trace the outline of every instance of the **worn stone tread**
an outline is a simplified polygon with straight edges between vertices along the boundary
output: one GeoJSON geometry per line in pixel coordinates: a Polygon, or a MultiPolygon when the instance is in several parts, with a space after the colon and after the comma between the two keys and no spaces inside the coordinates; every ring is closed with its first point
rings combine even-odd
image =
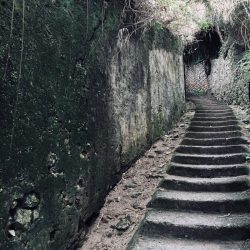
{"type": "Polygon", "coordinates": [[[203,139],[191,138],[185,137],[182,142],[181,145],[185,145],[202,146],[215,146],[222,145],[220,146],[229,145],[234,145],[249,144],[249,143],[248,139],[242,136],[235,136],[237,137],[225,138],[207,138],[203,139]]]}
{"type": "Polygon", "coordinates": [[[148,211],[141,229],[142,235],[159,236],[171,236],[188,238],[193,239],[208,239],[233,240],[245,240],[249,238],[250,232],[250,213],[238,214],[229,214],[231,213],[223,214],[224,213],[218,214],[200,213],[173,211],[167,211],[155,210],[153,209],[148,211]]]}
{"type": "Polygon", "coordinates": [[[198,191],[208,191],[210,190],[211,192],[216,191],[225,192],[242,191],[248,189],[250,185],[250,180],[249,176],[245,175],[245,176],[230,177],[212,178],[197,178],[170,175],[166,175],[168,176],[162,180],[160,184],[160,187],[162,187],[175,190],[198,191]]]}
{"type": "Polygon", "coordinates": [[[250,241],[237,241],[239,242],[231,241],[202,241],[183,239],[160,237],[156,237],[140,236],[135,244],[131,245],[131,246],[130,250],[249,250],[250,248],[250,241]]]}
{"type": "Polygon", "coordinates": [[[192,120],[192,122],[198,121],[207,122],[215,122],[216,125],[216,122],[223,121],[223,122],[230,121],[237,121],[236,117],[234,116],[230,116],[232,117],[210,117],[206,118],[202,117],[194,117],[192,120]]]}
{"type": "Polygon", "coordinates": [[[187,164],[176,163],[172,162],[170,166],[170,168],[168,172],[169,175],[174,175],[190,177],[210,178],[214,178],[234,176],[248,175],[250,171],[250,167],[245,164],[220,165],[204,165],[206,164],[201,165],[187,164]]]}
{"type": "Polygon", "coordinates": [[[230,164],[234,164],[245,163],[246,161],[246,154],[243,153],[227,154],[214,155],[208,154],[189,154],[175,153],[172,159],[172,161],[178,163],[197,164],[204,164],[213,165],[217,164],[219,165],[230,164]]]}
{"type": "Polygon", "coordinates": [[[191,125],[192,126],[210,126],[208,127],[212,126],[214,127],[221,126],[237,125],[240,123],[236,120],[220,121],[204,121],[200,120],[202,121],[193,121],[191,125]]]}
{"type": "Polygon", "coordinates": [[[242,133],[239,131],[235,131],[217,132],[213,132],[209,131],[211,132],[188,132],[186,133],[186,137],[191,138],[201,139],[212,138],[228,138],[233,137],[242,136],[242,133]]]}
{"type": "Polygon", "coordinates": [[[220,146],[222,145],[216,146],[200,146],[184,145],[180,145],[176,150],[176,152],[180,153],[191,154],[216,154],[235,153],[248,153],[249,151],[249,149],[244,145],[232,145],[220,146]]]}
{"type": "Polygon", "coordinates": [[[180,211],[194,211],[214,213],[250,213],[250,191],[238,192],[227,193],[217,192],[189,192],[185,191],[165,190],[158,190],[154,195],[151,201],[148,205],[148,207],[167,210],[172,209],[180,211]]]}

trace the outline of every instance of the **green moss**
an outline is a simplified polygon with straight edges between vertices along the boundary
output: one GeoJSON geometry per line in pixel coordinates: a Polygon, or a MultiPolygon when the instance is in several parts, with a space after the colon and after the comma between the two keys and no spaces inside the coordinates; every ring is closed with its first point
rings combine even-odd
{"type": "Polygon", "coordinates": [[[163,135],[164,131],[165,133],[164,126],[165,128],[164,124],[165,124],[163,115],[162,111],[159,111],[157,115],[156,113],[153,117],[152,135],[152,138],[158,138],[163,135]]]}
{"type": "Polygon", "coordinates": [[[242,59],[237,63],[237,67],[242,75],[243,78],[246,78],[246,81],[249,81],[250,79],[250,50],[246,50],[243,54],[242,59]]]}
{"type": "Polygon", "coordinates": [[[121,165],[123,166],[127,166],[132,162],[139,156],[144,152],[148,145],[147,138],[143,137],[140,137],[135,143],[131,144],[127,151],[121,154],[121,165]]]}
{"type": "Polygon", "coordinates": [[[213,25],[212,24],[210,21],[206,20],[202,20],[198,22],[199,27],[201,31],[207,32],[211,30],[213,25]]]}
{"type": "Polygon", "coordinates": [[[174,52],[178,54],[182,54],[183,48],[182,44],[181,39],[175,36],[168,30],[161,25],[161,23],[155,23],[153,27],[149,30],[142,34],[142,39],[145,47],[150,50],[159,48],[168,51],[174,52]]]}

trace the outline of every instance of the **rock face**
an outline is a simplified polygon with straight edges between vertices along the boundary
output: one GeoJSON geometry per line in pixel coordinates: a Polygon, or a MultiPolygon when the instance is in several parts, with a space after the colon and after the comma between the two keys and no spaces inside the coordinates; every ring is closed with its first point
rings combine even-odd
{"type": "Polygon", "coordinates": [[[223,100],[230,104],[249,104],[249,85],[248,81],[240,72],[241,69],[237,68],[237,64],[242,57],[244,53],[240,52],[235,49],[230,49],[226,58],[222,55],[218,58],[211,61],[211,74],[208,79],[212,94],[219,99],[223,100]]]}
{"type": "MultiPolygon", "coordinates": [[[[249,45],[250,28],[249,9],[249,1],[225,1],[222,7],[217,0],[210,0],[210,13],[213,13],[213,17],[210,22],[211,28],[217,32],[218,34],[221,45],[219,49],[219,53],[214,57],[209,56],[210,62],[210,70],[207,78],[210,91],[216,98],[230,104],[237,104],[241,105],[249,104],[249,83],[250,79],[249,72],[249,60],[250,56],[249,45]]],[[[216,40],[212,37],[212,41],[209,51],[213,51],[213,45],[216,44],[216,40]]]]}
{"type": "Polygon", "coordinates": [[[1,90],[0,98],[1,108],[0,189],[0,249],[73,249],[84,236],[89,219],[96,213],[102,204],[106,194],[118,179],[122,167],[130,162],[154,140],[170,127],[184,109],[184,78],[181,48],[176,38],[166,31],[153,29],[142,35],[134,36],[126,43],[126,30],[120,30],[120,14],[123,7],[120,1],[103,2],[99,1],[44,1],[24,1],[2,1],[0,11],[3,18],[0,24],[0,62],[1,90]]]}
{"type": "Polygon", "coordinates": [[[128,42],[118,40],[113,55],[109,69],[109,78],[111,89],[111,114],[116,124],[116,134],[119,141],[121,156],[121,161],[123,165],[127,164],[143,150],[147,144],[151,142],[161,135],[163,131],[167,131],[182,112],[184,108],[184,73],[182,56],[180,51],[178,51],[178,41],[174,39],[170,33],[163,31],[162,37],[156,31],[152,30],[144,36],[144,42],[137,39],[132,39],[128,42]],[[165,44],[159,44],[163,41],[165,36],[165,44]],[[151,43],[148,39],[152,39],[151,43]]]}

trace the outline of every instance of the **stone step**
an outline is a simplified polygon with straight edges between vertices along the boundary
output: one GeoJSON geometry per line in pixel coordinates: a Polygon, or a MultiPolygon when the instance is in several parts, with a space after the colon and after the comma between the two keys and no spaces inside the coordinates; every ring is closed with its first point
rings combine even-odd
{"type": "Polygon", "coordinates": [[[207,104],[203,105],[205,104],[198,105],[200,104],[196,105],[196,109],[205,108],[207,109],[212,108],[218,108],[222,109],[226,108],[226,109],[230,108],[228,105],[224,104],[213,103],[211,104],[207,104]]]}
{"type": "Polygon", "coordinates": [[[234,117],[235,119],[235,115],[232,113],[217,114],[209,113],[211,114],[205,113],[196,113],[193,118],[198,118],[202,119],[203,118],[207,119],[212,118],[212,119],[215,118],[221,118],[234,117]]]}
{"type": "Polygon", "coordinates": [[[250,181],[248,176],[225,177],[217,178],[204,178],[176,176],[172,175],[167,175],[161,182],[159,186],[159,187],[171,190],[191,191],[208,192],[227,192],[244,191],[250,188],[250,181]]]}
{"type": "Polygon", "coordinates": [[[154,195],[147,207],[162,210],[194,211],[210,213],[228,213],[232,214],[239,213],[250,213],[250,193],[249,191],[229,193],[213,192],[194,192],[166,190],[162,191],[158,190],[154,195]]]}
{"type": "Polygon", "coordinates": [[[168,171],[169,176],[170,175],[174,175],[190,177],[210,178],[214,178],[235,176],[248,175],[250,171],[249,167],[246,165],[241,164],[227,165],[195,165],[183,164],[179,164],[172,162],[168,171]]]}
{"type": "Polygon", "coordinates": [[[236,136],[238,137],[228,138],[206,138],[202,139],[188,138],[184,138],[182,142],[181,141],[181,145],[185,145],[200,146],[218,146],[231,145],[235,145],[248,144],[250,143],[247,138],[236,136]]]}
{"type": "Polygon", "coordinates": [[[196,107],[196,111],[201,110],[220,110],[231,109],[231,108],[225,105],[222,106],[218,105],[205,105],[207,106],[201,105],[203,106],[198,106],[196,107]]]}
{"type": "Polygon", "coordinates": [[[241,164],[246,162],[246,154],[241,153],[233,154],[212,155],[198,155],[192,154],[194,155],[176,153],[172,158],[172,162],[186,164],[194,164],[199,165],[203,164],[212,165],[216,165],[235,164],[241,164]]]}
{"type": "Polygon", "coordinates": [[[209,117],[213,116],[211,117],[215,116],[213,117],[227,116],[234,115],[233,111],[229,111],[217,112],[208,112],[200,111],[196,111],[195,115],[198,115],[202,117],[204,116],[205,117],[209,117]]]}
{"type": "Polygon", "coordinates": [[[167,211],[160,211],[152,210],[148,212],[144,221],[141,225],[140,231],[141,235],[148,236],[168,237],[185,238],[192,239],[213,240],[242,241],[248,239],[250,234],[250,213],[242,214],[215,214],[193,213],[189,212],[167,211]]]}
{"type": "Polygon", "coordinates": [[[242,127],[234,125],[226,126],[195,126],[191,125],[187,130],[187,131],[196,132],[218,132],[222,131],[220,132],[227,131],[240,131],[242,127]]]}
{"type": "Polygon", "coordinates": [[[232,109],[229,108],[225,109],[206,109],[202,108],[204,109],[196,109],[196,111],[194,112],[198,113],[202,113],[211,114],[209,113],[214,114],[219,113],[223,114],[221,113],[233,112],[232,109]]]}
{"type": "Polygon", "coordinates": [[[174,238],[158,237],[143,236],[139,236],[137,240],[131,243],[127,250],[227,250],[245,250],[250,249],[250,241],[209,241],[191,240],[183,238],[183,239],[174,238]]]}
{"type": "Polygon", "coordinates": [[[226,126],[237,125],[239,124],[237,120],[231,120],[229,121],[211,121],[213,122],[205,121],[194,121],[189,125],[192,126],[206,126],[210,127],[213,126],[211,127],[226,126]]]}
{"type": "Polygon", "coordinates": [[[190,146],[180,145],[176,150],[177,153],[190,154],[212,154],[216,155],[225,154],[232,153],[230,154],[241,153],[248,153],[250,152],[246,145],[239,145],[221,146],[190,146]]]}
{"type": "Polygon", "coordinates": [[[235,116],[219,117],[208,117],[206,118],[202,117],[198,117],[194,116],[194,118],[190,121],[192,122],[196,122],[200,121],[204,122],[209,121],[207,122],[212,122],[216,121],[214,122],[223,121],[237,121],[236,117],[235,116]]]}
{"type": "Polygon", "coordinates": [[[224,132],[187,132],[185,136],[187,138],[194,138],[198,139],[207,138],[223,138],[238,137],[242,136],[242,133],[239,131],[228,131],[224,132]]]}

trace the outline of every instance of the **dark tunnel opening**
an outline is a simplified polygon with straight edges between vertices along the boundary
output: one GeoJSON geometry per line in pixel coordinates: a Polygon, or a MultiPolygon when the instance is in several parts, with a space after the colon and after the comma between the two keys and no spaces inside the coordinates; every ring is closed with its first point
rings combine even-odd
{"type": "Polygon", "coordinates": [[[202,31],[196,34],[195,39],[192,43],[190,43],[185,47],[184,52],[185,73],[186,89],[186,95],[192,94],[190,95],[197,94],[204,94],[208,93],[209,89],[208,76],[211,74],[212,60],[218,58],[220,50],[222,45],[220,37],[215,28],[211,28],[210,30],[206,31],[202,31]]]}
{"type": "Polygon", "coordinates": [[[196,34],[194,43],[188,44],[184,50],[184,61],[186,65],[190,65],[195,64],[202,61],[218,58],[220,49],[222,45],[219,34],[217,33],[215,29],[212,29],[208,31],[202,31],[197,34],[196,34]]]}

